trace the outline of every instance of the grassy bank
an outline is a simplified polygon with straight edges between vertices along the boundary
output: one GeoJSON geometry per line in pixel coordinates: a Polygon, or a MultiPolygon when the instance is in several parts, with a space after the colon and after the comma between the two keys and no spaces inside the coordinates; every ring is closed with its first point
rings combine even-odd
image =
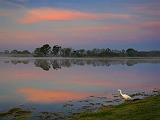
{"type": "MultiPolygon", "coordinates": [[[[98,111],[99,112],[81,113],[81,114],[70,119],[68,120],[160,120],[160,96],[151,96],[153,97],[144,98],[146,99],[136,101],[126,102],[120,105],[116,106],[105,107],[98,111]]],[[[14,108],[6,112],[1,112],[0,115],[0,120],[31,120],[32,112],[27,110],[24,110],[20,108],[14,108]]],[[[58,120],[62,120],[63,119],[59,116],[55,116],[46,112],[45,113],[45,114],[37,116],[37,119],[40,120],[50,120],[54,119],[58,120]]]]}
{"type": "Polygon", "coordinates": [[[91,113],[83,113],[79,115],[74,118],[70,119],[73,120],[160,120],[160,96],[155,96],[153,97],[149,97],[145,99],[137,101],[131,102],[126,102],[120,105],[112,107],[107,107],[103,108],[97,112],[91,113]]]}

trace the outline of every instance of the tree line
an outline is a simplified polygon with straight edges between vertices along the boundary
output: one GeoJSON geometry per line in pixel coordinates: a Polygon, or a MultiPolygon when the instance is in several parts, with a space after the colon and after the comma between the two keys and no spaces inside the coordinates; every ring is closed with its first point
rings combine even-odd
{"type": "Polygon", "coordinates": [[[138,51],[132,48],[130,48],[126,50],[122,49],[123,50],[112,50],[109,48],[104,49],[99,49],[95,48],[91,50],[80,49],[78,50],[70,48],[62,48],[62,47],[58,45],[54,45],[52,48],[49,44],[46,44],[41,47],[35,49],[34,52],[34,56],[37,57],[160,57],[160,51],[138,51]]]}
{"type": "Polygon", "coordinates": [[[21,51],[15,50],[10,51],[6,50],[3,52],[6,54],[29,54],[35,57],[160,57],[160,51],[138,51],[132,48],[130,48],[126,50],[122,49],[123,50],[112,50],[109,48],[105,48],[101,49],[95,48],[91,50],[81,49],[76,49],[68,48],[64,48],[61,46],[57,45],[51,46],[49,44],[45,44],[40,47],[36,48],[32,53],[30,51],[26,50],[21,51]]]}

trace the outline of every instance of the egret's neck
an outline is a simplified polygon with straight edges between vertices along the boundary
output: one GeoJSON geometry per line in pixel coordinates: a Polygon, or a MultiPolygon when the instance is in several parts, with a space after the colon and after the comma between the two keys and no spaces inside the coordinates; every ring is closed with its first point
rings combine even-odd
{"type": "Polygon", "coordinates": [[[122,96],[122,91],[121,90],[119,91],[122,96]]]}

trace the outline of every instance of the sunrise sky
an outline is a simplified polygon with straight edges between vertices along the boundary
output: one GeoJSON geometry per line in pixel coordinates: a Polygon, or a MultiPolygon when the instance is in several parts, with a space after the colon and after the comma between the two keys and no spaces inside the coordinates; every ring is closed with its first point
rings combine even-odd
{"type": "Polygon", "coordinates": [[[132,47],[141,50],[159,50],[160,46],[160,0],[0,0],[0,50],[10,49],[26,49],[31,50],[44,44],[47,43],[51,45],[58,44],[65,47],[92,49],[93,48],[105,48],[120,49],[124,48],[124,49],[132,47]]]}

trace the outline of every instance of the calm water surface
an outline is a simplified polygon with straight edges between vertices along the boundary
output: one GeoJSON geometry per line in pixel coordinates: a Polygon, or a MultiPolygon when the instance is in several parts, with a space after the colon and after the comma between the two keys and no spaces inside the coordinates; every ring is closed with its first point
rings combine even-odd
{"type": "Polygon", "coordinates": [[[122,89],[124,92],[129,94],[142,91],[147,91],[151,90],[155,88],[160,88],[160,60],[114,60],[96,59],[90,59],[86,60],[82,59],[37,59],[23,58],[15,59],[1,58],[0,61],[0,111],[4,111],[14,107],[22,107],[35,110],[36,111],[60,111],[62,112],[68,110],[78,109],[84,105],[89,104],[84,100],[89,100],[98,105],[98,101],[102,101],[104,98],[109,100],[113,98],[114,95],[118,94],[117,89],[122,89]]]}

